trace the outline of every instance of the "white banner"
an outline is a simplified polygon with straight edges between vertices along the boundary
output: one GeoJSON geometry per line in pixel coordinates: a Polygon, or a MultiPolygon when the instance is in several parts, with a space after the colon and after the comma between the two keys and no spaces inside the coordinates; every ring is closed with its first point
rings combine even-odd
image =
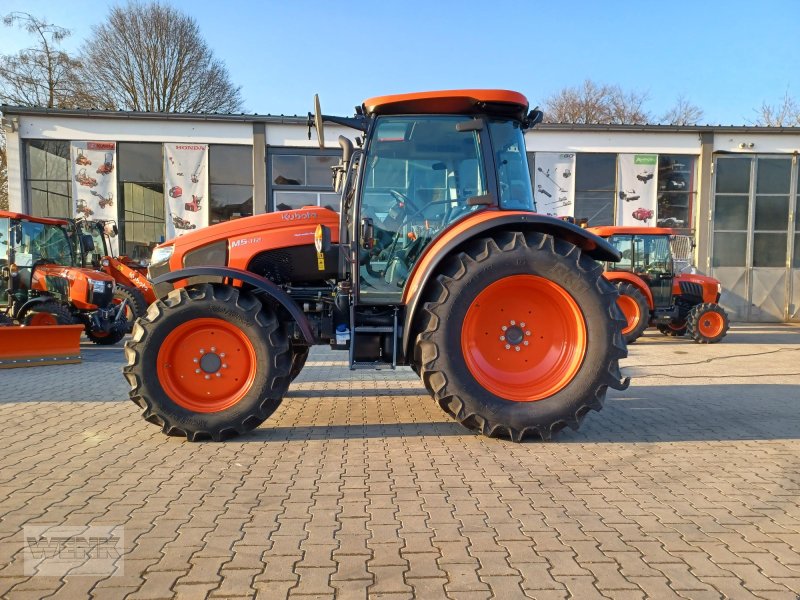
{"type": "MultiPolygon", "coordinates": [[[[117,188],[116,165],[116,142],[96,142],[76,141],[71,143],[71,155],[74,216],[94,220],[118,220],[117,204],[115,196],[117,188]]],[[[118,255],[118,241],[116,237],[111,239],[112,252],[118,255]]],[[[101,252],[102,248],[95,251],[101,252]]]]}
{"type": "Polygon", "coordinates": [[[618,154],[618,161],[617,218],[617,226],[655,226],[656,222],[657,192],[657,176],[658,154],[618,154]]]}
{"type": "Polygon", "coordinates": [[[534,193],[537,212],[552,216],[574,216],[575,176],[575,153],[561,153],[535,152],[534,193]]]}
{"type": "Polygon", "coordinates": [[[192,230],[206,226],[208,222],[208,146],[204,144],[182,144],[164,143],[164,153],[166,238],[169,239],[180,236],[192,230]]]}

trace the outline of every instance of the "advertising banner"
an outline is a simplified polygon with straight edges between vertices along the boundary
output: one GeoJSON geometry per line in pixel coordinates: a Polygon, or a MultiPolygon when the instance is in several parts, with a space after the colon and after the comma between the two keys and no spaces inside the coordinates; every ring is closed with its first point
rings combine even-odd
{"type": "Polygon", "coordinates": [[[575,153],[566,153],[536,152],[534,163],[534,196],[537,212],[552,216],[574,216],[575,176],[575,153]]]}
{"type": "Polygon", "coordinates": [[[165,204],[166,238],[169,239],[180,236],[192,230],[206,226],[208,222],[208,144],[164,143],[165,204]]]}
{"type": "Polygon", "coordinates": [[[618,226],[655,226],[656,222],[657,192],[657,184],[656,180],[658,160],[658,154],[618,154],[618,180],[616,221],[618,226]]]}
{"type": "MultiPolygon", "coordinates": [[[[116,167],[116,142],[98,142],[76,141],[71,143],[70,154],[71,158],[74,217],[94,220],[118,220],[117,206],[115,195],[117,187],[116,167]]],[[[115,236],[111,239],[112,251],[118,254],[118,240],[115,236]]]]}

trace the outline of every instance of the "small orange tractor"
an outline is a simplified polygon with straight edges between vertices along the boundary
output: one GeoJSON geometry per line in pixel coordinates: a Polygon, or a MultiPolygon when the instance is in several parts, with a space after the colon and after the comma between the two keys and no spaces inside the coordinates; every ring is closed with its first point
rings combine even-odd
{"type": "Polygon", "coordinates": [[[535,212],[523,132],[541,120],[541,111],[530,111],[525,96],[506,90],[460,90],[379,97],[366,100],[352,118],[322,116],[318,101],[309,121],[323,146],[325,121],[361,130],[359,149],[341,135],[342,158],[333,172],[335,189],[341,192],[340,213],[314,206],[238,219],[189,232],[154,248],[149,273],[160,298],[135,325],[126,349],[130,398],[141,408],[143,417],[171,435],[182,435],[191,440],[221,440],[254,429],[274,412],[305,363],[311,345],[324,344],[347,352],[350,369],[412,367],[441,408],[469,429],[518,441],[528,437],[548,438],[564,426],[576,428],[588,412],[600,409],[608,388],[624,389],[629,382],[620,375],[619,360],[627,355],[615,287],[604,278],[600,261],[619,261],[620,253],[605,240],[573,224],[535,212]]]}
{"type": "Polygon", "coordinates": [[[0,287],[4,292],[5,316],[23,325],[53,325],[78,323],[84,325],[86,336],[95,343],[105,345],[119,342],[126,332],[125,307],[113,304],[114,280],[108,275],[82,266],[75,252],[74,230],[70,220],[34,217],[0,210],[0,287]]]}
{"type": "Polygon", "coordinates": [[[117,227],[115,221],[86,220],[80,219],[74,222],[79,235],[78,239],[85,242],[81,249],[83,265],[104,272],[115,280],[114,304],[126,303],[126,319],[131,328],[134,320],[143,315],[150,304],[156,300],[155,292],[147,277],[147,266],[127,256],[114,256],[109,238],[117,235],[117,227]],[[91,249],[86,247],[87,236],[92,239],[91,249]]]}
{"type": "Polygon", "coordinates": [[[664,335],[681,336],[686,334],[697,343],[717,343],[726,335],[729,327],[728,316],[719,304],[721,285],[717,279],[694,273],[675,272],[671,241],[678,233],[669,228],[634,227],[597,227],[588,229],[607,240],[622,254],[622,261],[607,264],[605,277],[619,288],[618,303],[628,322],[622,332],[629,344],[640,337],[648,326],[655,325],[664,335]]]}

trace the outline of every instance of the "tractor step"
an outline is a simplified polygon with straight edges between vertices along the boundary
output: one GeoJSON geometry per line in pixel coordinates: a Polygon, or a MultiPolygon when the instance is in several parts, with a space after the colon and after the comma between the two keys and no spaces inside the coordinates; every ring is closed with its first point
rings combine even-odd
{"type": "Polygon", "coordinates": [[[350,370],[384,370],[388,369],[393,370],[396,368],[396,365],[389,363],[379,361],[371,362],[361,362],[357,361],[350,364],[350,370]]]}
{"type": "Polygon", "coordinates": [[[350,370],[363,369],[395,369],[397,364],[398,332],[398,307],[393,307],[393,320],[391,326],[383,325],[357,325],[357,315],[353,306],[351,304],[351,321],[354,325],[352,329],[349,351],[349,364],[350,370]],[[362,349],[357,339],[361,335],[380,336],[390,333],[392,345],[391,361],[380,358],[388,358],[380,352],[381,343],[375,349],[375,361],[363,360],[363,358],[374,358],[368,354],[360,360],[356,360],[356,348],[362,349]]]}

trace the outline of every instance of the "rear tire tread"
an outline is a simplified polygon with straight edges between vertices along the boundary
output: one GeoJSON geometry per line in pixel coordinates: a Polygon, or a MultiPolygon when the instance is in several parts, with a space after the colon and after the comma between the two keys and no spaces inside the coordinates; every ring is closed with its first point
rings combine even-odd
{"type": "Polygon", "coordinates": [[[516,443],[535,436],[548,441],[554,433],[566,426],[576,430],[589,410],[601,410],[608,387],[622,391],[629,386],[629,379],[622,376],[619,367],[619,359],[627,357],[627,346],[620,332],[626,322],[616,302],[618,290],[601,275],[602,268],[598,263],[583,255],[576,246],[544,234],[534,233],[502,232],[492,237],[475,240],[447,262],[429,288],[428,299],[422,306],[422,316],[415,351],[415,362],[419,365],[423,383],[442,409],[465,427],[489,437],[507,437],[516,443]],[[615,324],[612,342],[602,380],[595,388],[594,395],[569,414],[535,426],[515,427],[511,424],[495,421],[468,409],[464,400],[452,391],[446,373],[435,366],[440,350],[433,339],[447,315],[439,313],[452,293],[452,286],[466,276],[469,266],[478,265],[494,254],[514,251],[522,245],[557,254],[573,263],[572,267],[584,277],[594,277],[596,286],[603,300],[604,310],[615,324]]]}

